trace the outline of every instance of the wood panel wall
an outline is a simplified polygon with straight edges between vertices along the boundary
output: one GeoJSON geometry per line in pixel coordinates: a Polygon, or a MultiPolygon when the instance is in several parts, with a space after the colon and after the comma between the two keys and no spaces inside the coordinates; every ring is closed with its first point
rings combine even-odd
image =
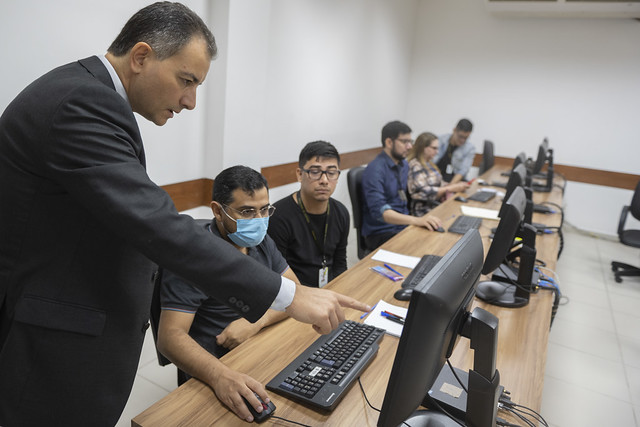
{"type": "MultiPolygon", "coordinates": [[[[553,164],[555,172],[569,181],[633,190],[640,179],[640,175],[557,164],[553,164]]],[[[213,185],[213,179],[204,178],[195,180],[161,186],[172,198],[177,209],[181,211],[201,206],[209,206],[213,185]]],[[[273,188],[292,183],[297,181],[296,174],[297,162],[276,165],[261,168],[261,173],[266,177],[270,188],[273,188]]],[[[341,154],[340,168],[344,170],[368,163],[381,151],[381,147],[367,149],[341,154]]],[[[495,156],[495,164],[509,166],[513,163],[513,158],[495,156]]],[[[481,159],[481,154],[476,154],[474,161],[474,166],[479,166],[481,159]]]]}

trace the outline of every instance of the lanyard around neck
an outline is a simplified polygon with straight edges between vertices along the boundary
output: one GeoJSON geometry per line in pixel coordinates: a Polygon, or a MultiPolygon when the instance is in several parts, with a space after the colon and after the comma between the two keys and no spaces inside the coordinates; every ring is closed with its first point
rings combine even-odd
{"type": "Polygon", "coordinates": [[[328,221],[330,213],[330,203],[327,204],[326,214],[324,228],[324,235],[322,241],[322,245],[316,235],[315,231],[312,226],[311,222],[302,200],[300,190],[297,193],[297,198],[298,204],[305,218],[308,227],[311,233],[315,243],[322,256],[323,260],[323,268],[326,264],[326,258],[324,250],[326,242],[326,238],[328,233],[328,221]]]}

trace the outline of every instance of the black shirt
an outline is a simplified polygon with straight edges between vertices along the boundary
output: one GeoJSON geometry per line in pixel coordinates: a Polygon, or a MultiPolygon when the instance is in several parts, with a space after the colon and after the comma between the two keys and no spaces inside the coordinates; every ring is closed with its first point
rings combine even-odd
{"type": "MultiPolygon", "coordinates": [[[[278,248],[302,284],[313,287],[318,287],[318,281],[319,271],[322,266],[323,256],[315,242],[303,213],[291,194],[275,203],[276,210],[269,223],[268,233],[275,242],[278,248]]],[[[332,280],[347,269],[346,252],[350,221],[348,212],[345,206],[337,200],[329,198],[329,221],[324,251],[326,258],[326,263],[329,268],[328,275],[328,281],[332,280]]],[[[326,214],[308,214],[310,222],[322,246],[326,214]]]]}

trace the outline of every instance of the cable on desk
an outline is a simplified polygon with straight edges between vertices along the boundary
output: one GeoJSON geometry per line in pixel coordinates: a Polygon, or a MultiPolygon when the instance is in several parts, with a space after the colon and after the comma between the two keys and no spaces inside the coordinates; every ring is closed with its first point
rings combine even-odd
{"type": "Polygon", "coordinates": [[[545,419],[539,413],[532,409],[522,405],[520,405],[512,401],[509,395],[509,391],[504,390],[499,399],[499,409],[507,411],[518,417],[528,425],[535,427],[534,423],[524,417],[526,415],[532,418],[546,427],[550,427],[549,426],[545,419]]]}
{"type": "MultiPolygon", "coordinates": [[[[381,412],[381,410],[373,406],[369,401],[363,386],[360,377],[358,377],[358,383],[366,402],[372,409],[378,412],[381,412]]],[[[410,425],[403,421],[403,424],[409,427],[411,427],[410,425]]]]}
{"type": "Polygon", "coordinates": [[[468,391],[466,387],[458,376],[456,372],[449,359],[448,357],[446,360],[446,361],[451,371],[458,382],[459,384],[468,396],[468,391]]]}
{"type": "Polygon", "coordinates": [[[278,416],[272,415],[271,417],[272,419],[276,419],[290,423],[306,427],[312,427],[312,426],[301,423],[291,420],[283,418],[278,416]]]}

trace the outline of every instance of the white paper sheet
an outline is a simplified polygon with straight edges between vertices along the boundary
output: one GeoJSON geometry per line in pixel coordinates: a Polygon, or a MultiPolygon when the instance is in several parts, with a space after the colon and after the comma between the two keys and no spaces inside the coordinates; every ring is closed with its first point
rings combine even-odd
{"type": "Polygon", "coordinates": [[[405,318],[409,309],[401,307],[388,303],[381,299],[375,306],[374,308],[367,316],[364,323],[375,327],[385,329],[388,334],[398,337],[401,336],[403,325],[389,320],[389,319],[381,315],[381,311],[387,311],[405,318]]]}
{"type": "Polygon", "coordinates": [[[413,269],[417,264],[420,260],[420,257],[404,255],[389,251],[381,249],[379,249],[372,257],[373,260],[379,261],[385,263],[392,264],[409,268],[413,269]]]}

